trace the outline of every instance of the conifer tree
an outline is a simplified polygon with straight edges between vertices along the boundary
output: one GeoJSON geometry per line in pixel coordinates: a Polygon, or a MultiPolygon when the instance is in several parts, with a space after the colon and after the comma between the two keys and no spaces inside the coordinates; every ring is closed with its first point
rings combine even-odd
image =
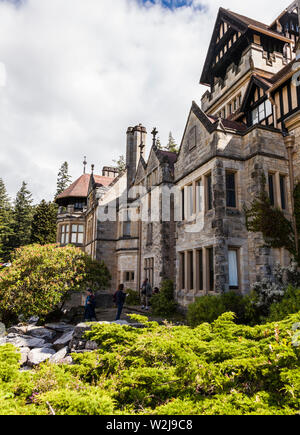
{"type": "Polygon", "coordinates": [[[113,160],[113,161],[116,165],[116,166],[120,172],[124,172],[126,168],[126,164],[124,155],[121,155],[118,160],[113,160]]]}
{"type": "Polygon", "coordinates": [[[57,180],[57,188],[56,197],[66,190],[70,185],[71,183],[71,177],[68,172],[69,171],[68,162],[64,162],[60,168],[58,173],[57,180]]]}
{"type": "Polygon", "coordinates": [[[167,145],[166,150],[172,152],[176,152],[177,154],[178,150],[178,145],[176,143],[174,138],[173,137],[172,132],[170,132],[169,135],[169,140],[167,145]]]}
{"type": "Polygon", "coordinates": [[[13,228],[12,245],[13,249],[30,244],[31,236],[32,219],[33,215],[32,196],[27,187],[27,183],[23,182],[21,188],[17,194],[14,205],[13,218],[13,228]]]}
{"type": "Polygon", "coordinates": [[[156,147],[160,150],[162,150],[163,149],[159,136],[156,141],[156,147]]]}
{"type": "Polygon", "coordinates": [[[13,223],[12,208],[9,197],[8,197],[5,185],[2,179],[0,177],[0,261],[6,261],[9,259],[10,249],[10,239],[12,235],[13,229],[12,225],[13,223]]]}
{"type": "Polygon", "coordinates": [[[36,243],[42,245],[50,244],[56,242],[56,233],[57,225],[56,227],[57,213],[57,204],[50,202],[48,203],[43,199],[40,204],[35,207],[32,224],[31,243],[35,244],[36,243]]]}

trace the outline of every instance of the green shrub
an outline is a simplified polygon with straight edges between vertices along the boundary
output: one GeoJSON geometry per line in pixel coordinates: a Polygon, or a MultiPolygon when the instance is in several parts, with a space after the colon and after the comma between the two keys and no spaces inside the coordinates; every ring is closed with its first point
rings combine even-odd
{"type": "Polygon", "coordinates": [[[87,284],[94,283],[96,278],[101,287],[109,282],[109,273],[104,264],[97,264],[87,255],[77,248],[70,246],[62,248],[57,245],[32,245],[17,249],[13,255],[12,266],[0,272],[0,310],[3,314],[3,319],[7,318],[7,312],[17,316],[22,315],[26,318],[37,315],[42,318],[55,309],[67,298],[71,291],[81,291],[87,284]]]}
{"type": "Polygon", "coordinates": [[[131,316],[133,320],[143,323],[144,328],[137,328],[115,324],[94,324],[91,331],[86,333],[86,338],[99,343],[99,350],[83,354],[73,354],[73,365],[53,365],[46,363],[29,372],[19,372],[18,354],[11,345],[0,347],[0,414],[11,415],[41,415],[54,413],[58,415],[245,415],[298,415],[300,407],[300,345],[297,341],[297,327],[300,322],[300,312],[290,316],[281,321],[252,327],[233,323],[234,313],[224,314],[210,324],[204,323],[193,329],[187,326],[177,326],[167,323],[160,325],[141,316],[131,316]]]}
{"type": "Polygon", "coordinates": [[[127,295],[126,300],[126,305],[132,306],[136,306],[140,305],[141,301],[140,300],[140,296],[138,292],[131,289],[127,289],[126,291],[127,295]]]}
{"type": "Polygon", "coordinates": [[[282,320],[290,314],[296,313],[300,311],[300,289],[295,289],[290,286],[283,299],[279,302],[272,304],[270,308],[270,314],[268,320],[271,321],[278,321],[282,320]]]}
{"type": "Polygon", "coordinates": [[[228,312],[235,312],[237,323],[245,323],[249,318],[253,313],[250,314],[250,308],[246,309],[246,306],[248,302],[246,298],[234,292],[229,292],[215,296],[204,296],[196,299],[196,301],[188,307],[188,315],[187,313],[188,324],[193,327],[206,322],[210,323],[216,320],[221,314],[228,312]]]}
{"type": "Polygon", "coordinates": [[[161,288],[159,294],[152,296],[151,301],[151,305],[153,314],[161,316],[170,316],[176,312],[178,306],[174,298],[174,285],[172,280],[166,280],[162,282],[161,288]]]}

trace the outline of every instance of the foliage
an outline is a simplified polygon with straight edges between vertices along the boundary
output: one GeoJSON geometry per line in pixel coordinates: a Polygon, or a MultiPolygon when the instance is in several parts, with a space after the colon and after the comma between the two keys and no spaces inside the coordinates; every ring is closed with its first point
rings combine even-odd
{"type": "Polygon", "coordinates": [[[126,305],[133,306],[137,306],[141,303],[140,298],[140,296],[138,292],[131,289],[127,289],[126,292],[127,295],[126,300],[126,305]]]}
{"type": "Polygon", "coordinates": [[[118,160],[113,160],[113,161],[116,165],[116,166],[118,169],[120,173],[125,171],[126,169],[126,163],[124,155],[121,155],[118,160]]]}
{"type": "Polygon", "coordinates": [[[57,180],[57,186],[56,197],[62,193],[70,186],[71,182],[71,177],[69,174],[69,169],[68,162],[64,162],[61,166],[58,173],[57,180]]]}
{"type": "Polygon", "coordinates": [[[233,292],[229,292],[215,296],[211,295],[204,296],[196,299],[194,303],[189,305],[187,317],[189,325],[194,327],[205,322],[213,322],[221,315],[229,311],[234,312],[239,323],[244,323],[246,319],[246,300],[240,295],[233,292]]]}
{"type": "Polygon", "coordinates": [[[84,260],[85,262],[85,266],[87,274],[85,281],[85,285],[95,291],[100,290],[105,290],[109,283],[111,279],[110,273],[108,269],[103,261],[99,262],[93,259],[89,255],[85,255],[84,260]]]}
{"type": "MultiPolygon", "coordinates": [[[[41,317],[45,316],[54,309],[67,297],[70,291],[82,290],[89,282],[90,276],[90,267],[92,263],[89,257],[79,249],[71,246],[61,248],[56,245],[46,245],[44,246],[34,245],[17,249],[13,256],[12,266],[0,272],[0,311],[7,312],[18,315],[23,315],[27,318],[34,315],[41,317]]],[[[108,281],[107,269],[102,265],[98,265],[99,268],[98,277],[102,286],[108,281]]]]}
{"type": "Polygon", "coordinates": [[[95,324],[87,334],[87,338],[100,344],[99,350],[90,353],[73,355],[73,366],[44,364],[40,368],[27,372],[18,372],[18,359],[11,346],[0,347],[0,413],[25,415],[36,414],[51,414],[51,408],[58,415],[72,414],[89,415],[97,414],[114,415],[184,415],[298,415],[300,403],[300,347],[295,338],[295,326],[300,320],[300,312],[278,323],[272,323],[253,327],[237,325],[233,322],[234,313],[225,313],[211,324],[203,324],[194,329],[186,326],[175,326],[171,324],[159,325],[139,316],[132,317],[144,324],[144,328],[136,328],[114,324],[95,324]]]}
{"type": "Polygon", "coordinates": [[[12,207],[8,196],[6,190],[3,180],[0,177],[0,261],[7,261],[9,258],[10,249],[9,248],[9,242],[12,235],[13,216],[12,211],[12,207]]]}
{"type": "Polygon", "coordinates": [[[262,175],[260,182],[261,188],[257,196],[252,203],[250,208],[245,208],[246,224],[248,231],[258,233],[262,233],[266,244],[270,247],[275,248],[285,248],[296,258],[296,249],[294,229],[291,221],[286,218],[282,210],[279,209],[272,206],[267,192],[265,175],[262,175]]]}
{"type": "Polygon", "coordinates": [[[169,138],[168,143],[166,149],[166,150],[171,152],[178,153],[178,145],[176,143],[174,138],[173,137],[172,132],[169,133],[169,138]]]}
{"type": "Polygon", "coordinates": [[[32,225],[33,210],[32,203],[32,196],[27,187],[27,185],[24,181],[21,188],[17,193],[14,205],[13,216],[13,234],[11,242],[12,248],[15,249],[30,244],[32,225]]]}
{"type": "Polygon", "coordinates": [[[276,302],[271,305],[269,312],[269,321],[279,321],[283,319],[290,314],[296,313],[300,311],[300,289],[296,289],[290,285],[283,298],[280,302],[276,302]]]}
{"type": "Polygon", "coordinates": [[[289,286],[296,288],[300,288],[300,275],[297,263],[293,262],[287,267],[283,267],[279,264],[275,265],[271,279],[266,278],[254,284],[252,294],[252,302],[257,308],[260,316],[268,317],[269,311],[272,304],[280,302],[284,297],[289,286]]]}
{"type": "Polygon", "coordinates": [[[151,300],[151,304],[152,310],[154,315],[168,316],[174,314],[176,311],[178,306],[174,298],[174,285],[172,280],[166,280],[162,282],[161,288],[159,294],[152,296],[151,300]]]}
{"type": "Polygon", "coordinates": [[[48,203],[43,199],[40,204],[35,207],[32,224],[31,243],[34,244],[36,243],[42,245],[54,243],[56,242],[57,224],[57,204],[50,202],[48,203]]]}

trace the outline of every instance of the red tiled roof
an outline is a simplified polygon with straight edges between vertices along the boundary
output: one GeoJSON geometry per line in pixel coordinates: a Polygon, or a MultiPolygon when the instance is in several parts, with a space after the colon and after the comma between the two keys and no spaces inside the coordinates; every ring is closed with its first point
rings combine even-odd
{"type": "MultiPolygon", "coordinates": [[[[62,193],[58,195],[57,199],[71,198],[83,198],[87,197],[91,174],[84,174],[80,177],[73,183],[62,193]]],[[[107,188],[111,184],[114,178],[99,176],[94,174],[94,178],[97,185],[101,185],[107,188]]]]}

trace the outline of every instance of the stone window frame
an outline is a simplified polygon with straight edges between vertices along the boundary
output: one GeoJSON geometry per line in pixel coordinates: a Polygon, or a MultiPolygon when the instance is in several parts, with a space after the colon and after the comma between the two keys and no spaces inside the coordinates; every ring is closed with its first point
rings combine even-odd
{"type": "Polygon", "coordinates": [[[155,261],[154,257],[150,257],[148,258],[144,258],[144,266],[145,278],[148,278],[149,282],[152,287],[154,286],[154,269],[155,261]]]}
{"type": "Polygon", "coordinates": [[[215,276],[214,253],[214,245],[209,246],[203,246],[178,252],[179,258],[179,267],[178,284],[181,291],[192,292],[196,295],[198,294],[205,295],[211,294],[215,292],[215,276]],[[209,260],[210,250],[213,250],[213,273],[214,271],[213,280],[213,286],[211,286],[210,277],[210,262],[209,260]],[[191,265],[194,271],[191,274],[191,265]],[[201,268],[200,267],[200,262],[202,259],[201,268]]]}
{"type": "Polygon", "coordinates": [[[71,244],[80,245],[84,245],[84,241],[85,225],[82,223],[75,222],[71,222],[70,225],[70,242],[71,244]],[[75,236],[76,240],[75,242],[73,236],[75,236]],[[82,241],[79,240],[81,240],[80,236],[82,235],[82,241]],[[78,230],[82,227],[82,231],[78,230]],[[76,227],[76,230],[74,230],[74,227],[76,227]]]}
{"type": "Polygon", "coordinates": [[[288,174],[280,171],[274,171],[270,170],[269,172],[268,170],[268,193],[269,191],[269,176],[273,176],[274,201],[274,205],[271,206],[281,209],[284,212],[288,213],[290,211],[289,207],[288,198],[288,182],[289,178],[288,174]],[[284,190],[285,208],[283,208],[282,199],[282,195],[281,178],[285,179],[284,180],[284,190]]]}
{"type": "Polygon", "coordinates": [[[135,271],[124,271],[123,274],[124,280],[122,281],[129,283],[127,282],[134,283],[135,281],[135,271]]]}

